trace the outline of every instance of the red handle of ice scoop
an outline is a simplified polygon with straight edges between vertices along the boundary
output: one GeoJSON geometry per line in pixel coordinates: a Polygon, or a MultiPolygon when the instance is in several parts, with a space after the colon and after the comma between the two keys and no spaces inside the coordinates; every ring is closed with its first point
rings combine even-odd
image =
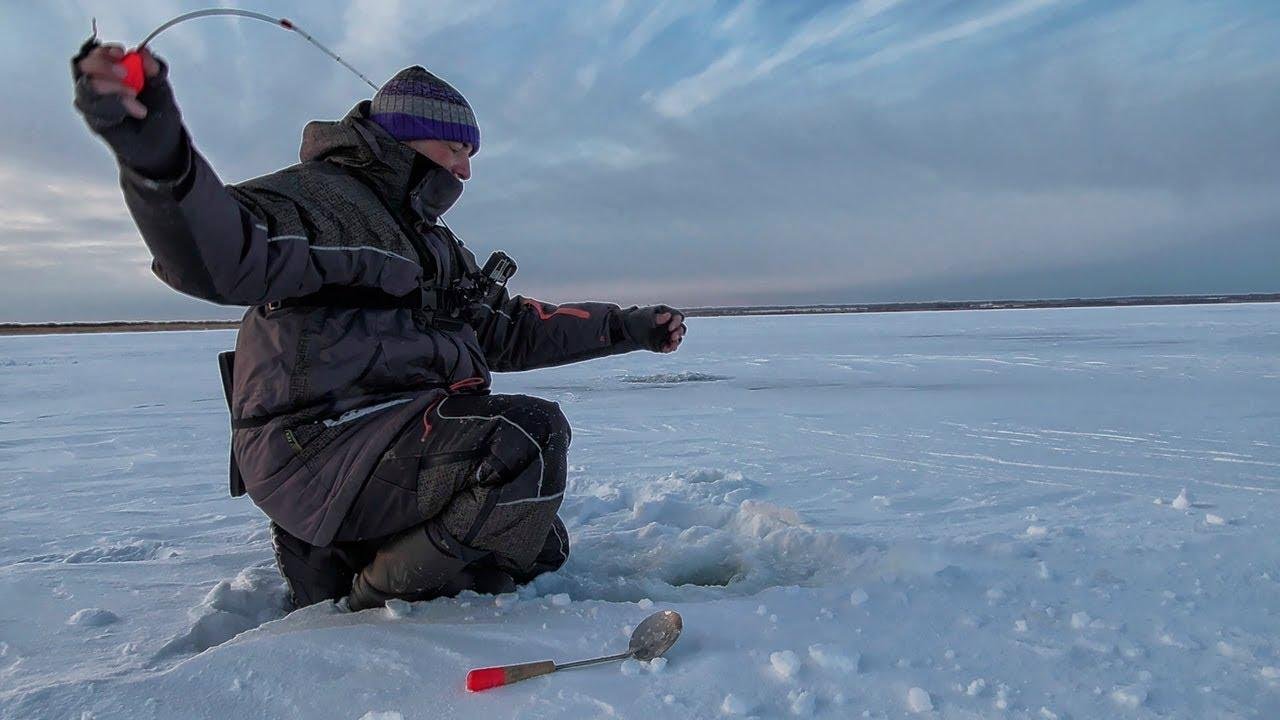
{"type": "Polygon", "coordinates": [[[466,679],[466,689],[471,692],[477,692],[554,672],[557,668],[554,662],[549,660],[504,666],[472,669],[468,673],[466,679]]]}
{"type": "Polygon", "coordinates": [[[118,63],[126,69],[126,75],[121,82],[138,93],[144,88],[145,76],[142,56],[137,49],[126,53],[118,63]]]}

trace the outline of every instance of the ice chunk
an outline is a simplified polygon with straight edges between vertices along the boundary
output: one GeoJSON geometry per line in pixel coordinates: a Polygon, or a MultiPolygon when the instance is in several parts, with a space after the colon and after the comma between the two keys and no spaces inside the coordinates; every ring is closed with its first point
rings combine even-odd
{"type": "Polygon", "coordinates": [[[806,691],[792,691],[787,695],[790,702],[790,710],[793,715],[800,717],[808,717],[813,714],[815,707],[815,699],[813,693],[806,691]]]}
{"type": "Polygon", "coordinates": [[[641,662],[633,658],[629,658],[621,663],[620,670],[622,674],[630,677],[639,675],[642,668],[641,662]]]}
{"type": "Polygon", "coordinates": [[[644,609],[648,609],[653,608],[654,604],[652,600],[648,598],[644,598],[639,600],[637,604],[639,608],[644,609]]]}
{"type": "Polygon", "coordinates": [[[571,602],[570,596],[566,593],[558,593],[550,596],[550,601],[553,606],[562,607],[568,606],[571,602]]]}
{"type": "Polygon", "coordinates": [[[65,623],[69,625],[83,627],[101,627],[115,623],[120,621],[120,617],[113,613],[107,610],[99,608],[85,608],[74,613],[65,623]]]}
{"type": "Polygon", "coordinates": [[[774,671],[781,677],[785,679],[792,679],[798,674],[801,664],[800,660],[794,651],[787,650],[770,653],[770,663],[774,671]]]}
{"type": "Polygon", "coordinates": [[[860,656],[857,652],[851,657],[843,653],[835,646],[823,644],[813,644],[808,647],[809,658],[820,667],[845,673],[856,672],[860,656]]]}
{"type": "Polygon", "coordinates": [[[1220,516],[1210,513],[1205,514],[1205,523],[1211,525],[1220,526],[1226,523],[1225,519],[1220,516]]]}
{"type": "Polygon", "coordinates": [[[749,704],[741,698],[733,694],[727,694],[721,705],[721,710],[724,714],[731,715],[744,715],[748,713],[751,708],[749,704]]]}
{"type": "Polygon", "coordinates": [[[1048,528],[1040,525],[1032,525],[1027,528],[1025,532],[1028,537],[1035,538],[1042,538],[1048,536],[1048,528]]]}
{"type": "Polygon", "coordinates": [[[863,589],[859,588],[853,590],[849,599],[852,606],[860,606],[867,602],[870,596],[863,589]]]}
{"type": "Polygon", "coordinates": [[[1171,504],[1174,509],[1185,510],[1189,508],[1191,504],[1186,488],[1182,488],[1178,496],[1173,500],[1171,504]]]}
{"type": "Polygon", "coordinates": [[[660,674],[664,671],[669,659],[662,657],[657,657],[646,662],[645,665],[648,670],[651,674],[660,674]]]}
{"type": "Polygon", "coordinates": [[[985,679],[977,678],[970,682],[966,690],[966,694],[970,696],[978,696],[983,693],[987,685],[985,679]]]}
{"type": "Polygon", "coordinates": [[[913,687],[908,691],[907,700],[907,706],[910,711],[914,713],[919,713],[931,711],[933,706],[929,693],[918,687],[913,687]]]}
{"type": "Polygon", "coordinates": [[[370,710],[363,715],[358,720],[403,720],[402,714],[397,711],[374,711],[370,710]]]}
{"type": "Polygon", "coordinates": [[[1072,613],[1071,620],[1071,627],[1078,630],[1088,628],[1092,619],[1088,613],[1083,611],[1072,613]]]}
{"type": "Polygon", "coordinates": [[[1147,696],[1147,689],[1134,685],[1133,686],[1119,687],[1112,691],[1110,698],[1117,704],[1129,708],[1137,708],[1146,702],[1147,696]]]}

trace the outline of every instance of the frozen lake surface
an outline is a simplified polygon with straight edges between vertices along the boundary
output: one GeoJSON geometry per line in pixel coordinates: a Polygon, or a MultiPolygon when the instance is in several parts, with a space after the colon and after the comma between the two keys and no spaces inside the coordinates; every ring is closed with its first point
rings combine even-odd
{"type": "Polygon", "coordinates": [[[1276,718],[1280,704],[1280,305],[1248,305],[693,319],[684,349],[671,356],[636,354],[557,369],[495,376],[495,389],[557,399],[574,426],[569,489],[562,513],[575,541],[567,567],[509,596],[465,596],[350,614],[329,603],[284,615],[264,518],[248,500],[226,497],[227,420],[213,356],[234,344],[232,331],[0,337],[0,718],[595,718],[599,717],[1276,718]],[[480,694],[465,693],[462,679],[471,667],[546,659],[564,662],[624,650],[630,629],[650,612],[670,608],[684,614],[686,632],[665,659],[568,671],[480,694]]]}

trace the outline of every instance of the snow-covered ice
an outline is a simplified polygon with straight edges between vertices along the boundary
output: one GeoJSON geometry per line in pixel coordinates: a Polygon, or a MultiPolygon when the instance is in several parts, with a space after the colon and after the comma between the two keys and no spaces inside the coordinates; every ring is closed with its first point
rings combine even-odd
{"type": "Polygon", "coordinates": [[[575,542],[566,568],[504,597],[464,596],[352,614],[331,602],[286,614],[264,519],[248,501],[226,498],[227,428],[214,354],[233,345],[232,332],[0,337],[0,718],[518,718],[904,717],[973,718],[1280,718],[1280,550],[1275,531],[1280,502],[1279,305],[1222,306],[693,319],[684,349],[673,355],[635,354],[555,369],[496,377],[496,391],[537,394],[559,401],[575,428],[564,516],[575,542]],[[662,608],[682,612],[685,633],[662,659],[576,669],[473,695],[461,686],[469,668],[546,659],[564,662],[622,652],[631,628],[662,608]]]}

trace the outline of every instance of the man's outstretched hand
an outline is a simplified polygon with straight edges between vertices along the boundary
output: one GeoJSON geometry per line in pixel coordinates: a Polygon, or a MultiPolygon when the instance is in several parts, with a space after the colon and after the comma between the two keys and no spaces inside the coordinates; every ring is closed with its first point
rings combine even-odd
{"type": "Polygon", "coordinates": [[[671,309],[656,314],[654,318],[656,326],[666,331],[666,338],[657,351],[663,353],[674,352],[679,346],[682,341],[687,329],[684,323],[684,315],[677,310],[671,309]]]}
{"type": "Polygon", "coordinates": [[[677,309],[664,305],[642,307],[632,307],[623,311],[623,327],[627,336],[642,347],[655,352],[668,353],[677,350],[687,331],[684,321],[684,314],[677,309]]]}
{"type": "Polygon", "coordinates": [[[72,72],[75,83],[75,106],[84,117],[90,129],[106,141],[121,163],[153,179],[170,179],[179,174],[186,165],[188,154],[180,114],[167,79],[167,66],[145,49],[140,52],[146,81],[140,94],[124,83],[125,71],[120,61],[125,55],[125,49],[117,44],[103,45],[92,39],[83,45],[72,61],[72,72]]]}

